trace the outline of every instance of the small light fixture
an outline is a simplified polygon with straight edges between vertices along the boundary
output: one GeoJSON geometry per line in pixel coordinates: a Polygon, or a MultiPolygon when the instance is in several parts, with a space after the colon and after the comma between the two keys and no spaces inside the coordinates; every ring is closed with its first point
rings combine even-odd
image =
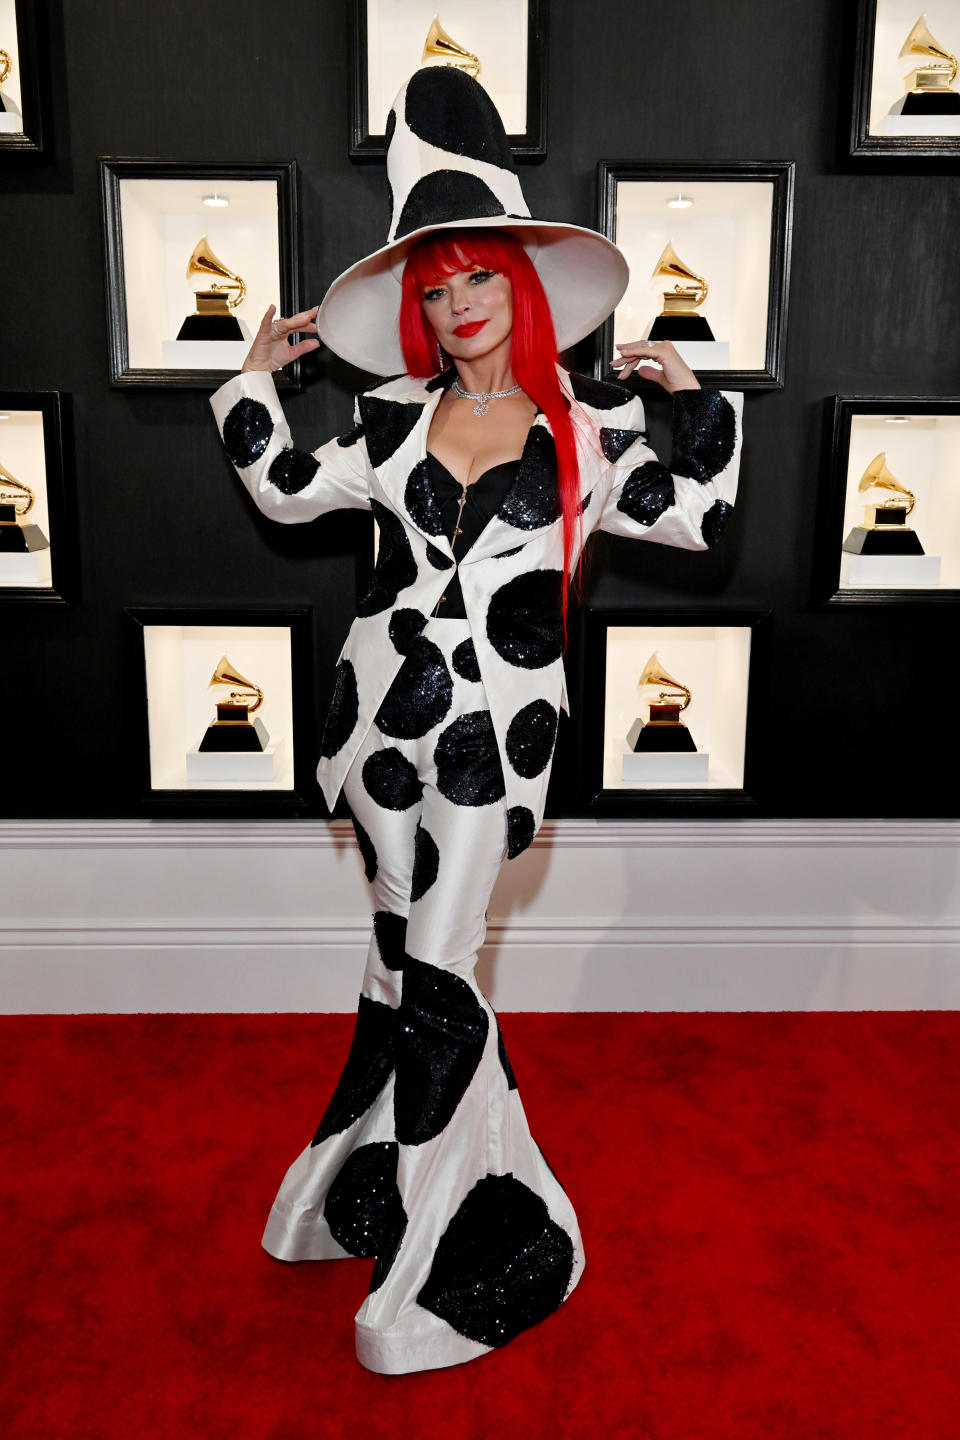
{"type": "Polygon", "coordinates": [[[885,423],[892,424],[910,424],[910,417],[898,415],[896,416],[885,416],[885,423]]]}
{"type": "Polygon", "coordinates": [[[202,203],[206,206],[213,208],[222,208],[228,206],[230,202],[229,199],[219,194],[215,189],[213,194],[202,197],[202,203]]]}
{"type": "Polygon", "coordinates": [[[666,202],[668,207],[678,209],[688,208],[694,204],[692,199],[683,195],[679,190],[677,196],[671,199],[666,202]]]}
{"type": "Polygon", "coordinates": [[[10,418],[8,414],[0,413],[0,422],[8,420],[10,418]]]}

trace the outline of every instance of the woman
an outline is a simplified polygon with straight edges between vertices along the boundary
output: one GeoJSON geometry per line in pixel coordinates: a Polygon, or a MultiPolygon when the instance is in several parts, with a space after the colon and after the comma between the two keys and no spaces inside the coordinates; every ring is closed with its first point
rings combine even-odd
{"type": "Polygon", "coordinates": [[[669,343],[623,345],[622,375],[638,370],[675,395],[673,473],[646,446],[641,403],[624,388],[568,374],[556,353],[590,330],[619,300],[627,276],[620,252],[593,231],[531,220],[519,192],[499,118],[480,86],[457,71],[418,71],[397,98],[388,161],[395,212],[388,246],[339,277],[320,308],[281,320],[268,310],[242,371],[212,399],[227,450],[260,510],[281,521],[306,521],[337,507],[372,508],[379,527],[378,567],[339,662],[318,775],[330,806],[344,790],[375,899],[374,929],[351,1052],[314,1140],[288,1170],[268,1221],[263,1245],[287,1260],[376,1256],[370,1293],[357,1317],[357,1355],[368,1368],[393,1373],[461,1363],[509,1340],[559,1307],[583,1272],[583,1251],[572,1207],[529,1132],[497,1021],[473,978],[487,904],[500,864],[529,846],[540,823],[564,687],[562,662],[570,582],[592,528],[703,550],[717,541],[731,509],[739,454],[738,406],[704,391],[669,343]],[[377,372],[401,355],[405,372],[358,397],[354,429],[309,455],[294,449],[269,374],[317,345],[316,332],[347,358],[377,372]]]}

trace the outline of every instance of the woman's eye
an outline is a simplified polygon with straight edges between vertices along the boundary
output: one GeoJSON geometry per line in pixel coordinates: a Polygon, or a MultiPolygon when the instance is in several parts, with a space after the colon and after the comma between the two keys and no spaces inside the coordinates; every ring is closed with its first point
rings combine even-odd
{"type": "Polygon", "coordinates": [[[438,299],[443,295],[443,287],[436,287],[425,291],[423,298],[426,301],[430,301],[438,299]]]}
{"type": "Polygon", "coordinates": [[[477,270],[472,273],[470,277],[470,283],[482,283],[492,277],[495,272],[487,270],[477,270]]]}

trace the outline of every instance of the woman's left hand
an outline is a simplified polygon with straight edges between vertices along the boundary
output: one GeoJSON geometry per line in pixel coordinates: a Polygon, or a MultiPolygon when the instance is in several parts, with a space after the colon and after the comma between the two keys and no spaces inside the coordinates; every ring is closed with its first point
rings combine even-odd
{"type": "Polygon", "coordinates": [[[621,357],[612,361],[612,368],[619,371],[619,379],[627,379],[634,371],[640,376],[659,384],[672,395],[676,390],[699,389],[700,385],[693,372],[681,358],[672,342],[667,340],[649,342],[631,342],[616,345],[621,357]],[[643,362],[653,360],[662,368],[658,369],[643,362]]]}

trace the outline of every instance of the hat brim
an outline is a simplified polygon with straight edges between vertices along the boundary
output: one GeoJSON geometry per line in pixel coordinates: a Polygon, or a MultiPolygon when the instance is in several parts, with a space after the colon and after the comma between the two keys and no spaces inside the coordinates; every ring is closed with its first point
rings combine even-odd
{"type": "Polygon", "coordinates": [[[614,244],[594,230],[562,223],[499,215],[425,226],[382,248],[354,264],[332,282],[321,304],[317,318],[318,335],[329,348],[353,365],[373,374],[388,375],[404,372],[405,366],[398,332],[402,263],[418,240],[439,230],[489,228],[505,231],[537,247],[531,257],[545,291],[554,321],[558,350],[563,351],[592,332],[613,311],[626,290],[630,273],[625,258],[614,244]]]}

